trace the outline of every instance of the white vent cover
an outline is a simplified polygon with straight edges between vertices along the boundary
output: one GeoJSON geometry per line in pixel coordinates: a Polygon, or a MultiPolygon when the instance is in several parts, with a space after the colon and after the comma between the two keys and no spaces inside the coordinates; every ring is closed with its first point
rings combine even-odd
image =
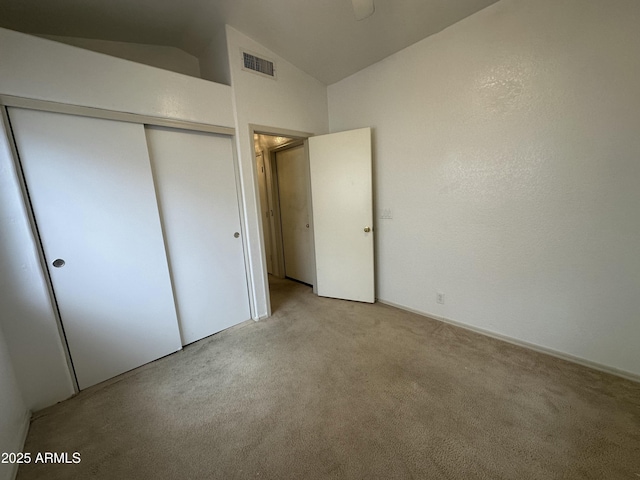
{"type": "Polygon", "coordinates": [[[263,58],[257,56],[251,53],[242,50],[243,65],[243,69],[267,76],[271,78],[275,78],[275,65],[273,61],[263,58]]]}

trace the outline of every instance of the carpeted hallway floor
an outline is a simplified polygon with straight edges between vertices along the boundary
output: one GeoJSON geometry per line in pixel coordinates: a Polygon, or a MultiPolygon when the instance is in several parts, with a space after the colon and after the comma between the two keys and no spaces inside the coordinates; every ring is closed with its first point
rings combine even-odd
{"type": "Polygon", "coordinates": [[[272,281],[273,316],[265,321],[246,323],[189,346],[185,350],[101,384],[34,416],[25,448],[25,452],[81,452],[80,464],[58,465],[33,464],[20,466],[18,480],[39,479],[330,479],[640,479],[640,385],[380,304],[370,305],[314,297],[309,287],[288,281],[272,281]]]}

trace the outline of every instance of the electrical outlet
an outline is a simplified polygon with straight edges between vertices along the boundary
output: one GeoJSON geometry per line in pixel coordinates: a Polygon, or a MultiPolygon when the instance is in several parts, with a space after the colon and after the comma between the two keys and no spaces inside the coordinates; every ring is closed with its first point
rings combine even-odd
{"type": "Polygon", "coordinates": [[[392,212],[390,208],[383,208],[381,212],[380,218],[383,219],[392,219],[392,212]]]}
{"type": "Polygon", "coordinates": [[[436,297],[436,302],[439,304],[444,304],[445,302],[445,294],[440,292],[437,292],[436,297]]]}

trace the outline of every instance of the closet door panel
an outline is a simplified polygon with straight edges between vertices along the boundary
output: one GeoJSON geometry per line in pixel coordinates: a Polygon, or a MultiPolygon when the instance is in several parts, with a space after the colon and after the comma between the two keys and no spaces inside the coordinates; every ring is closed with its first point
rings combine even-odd
{"type": "Polygon", "coordinates": [[[231,137],[212,134],[155,127],[145,127],[158,195],[183,342],[185,345],[249,319],[250,315],[237,190],[231,137]]]}
{"type": "Polygon", "coordinates": [[[9,114],[28,190],[76,375],[81,389],[100,382],[180,349],[181,345],[159,215],[144,132],[142,125],[69,115],[11,108],[9,114]],[[64,261],[64,266],[53,266],[57,259],[64,261]]]}

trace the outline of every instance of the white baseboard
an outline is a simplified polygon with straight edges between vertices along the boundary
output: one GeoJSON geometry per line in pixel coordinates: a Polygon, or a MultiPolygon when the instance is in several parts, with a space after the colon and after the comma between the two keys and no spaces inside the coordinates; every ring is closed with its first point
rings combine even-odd
{"type": "Polygon", "coordinates": [[[595,362],[560,351],[525,341],[489,330],[430,313],[421,311],[399,304],[378,298],[377,301],[383,304],[443,322],[493,338],[512,344],[552,356],[600,371],[640,383],[640,375],[613,367],[595,362]]]}

